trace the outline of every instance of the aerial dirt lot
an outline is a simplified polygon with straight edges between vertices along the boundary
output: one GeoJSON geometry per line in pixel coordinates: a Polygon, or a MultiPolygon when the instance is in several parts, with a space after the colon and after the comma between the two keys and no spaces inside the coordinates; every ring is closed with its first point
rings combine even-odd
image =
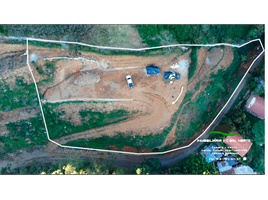
{"type": "MultiPolygon", "coordinates": [[[[179,144],[174,144],[178,138],[182,140],[184,145],[196,138],[200,132],[191,134],[194,135],[189,139],[185,139],[185,135],[178,128],[178,124],[190,124],[191,119],[196,118],[195,114],[199,116],[194,109],[189,112],[184,111],[191,102],[195,102],[201,96],[207,98],[209,94],[204,94],[204,89],[214,80],[210,78],[212,73],[218,74],[219,69],[227,69],[231,64],[234,58],[233,49],[226,46],[213,48],[205,47],[197,49],[197,65],[194,74],[190,80],[188,80],[188,69],[191,63],[190,56],[192,49],[186,51],[181,54],[171,54],[168,56],[154,56],[148,57],[124,55],[125,56],[110,56],[84,52],[79,51],[76,55],[69,49],[42,48],[42,47],[29,46],[29,62],[35,78],[42,101],[42,105],[49,105],[58,101],[80,100],[79,102],[64,104],[58,104],[54,111],[64,111],[65,115],[63,120],[69,121],[76,126],[83,124],[79,111],[92,109],[92,111],[105,112],[110,112],[116,110],[124,110],[130,112],[134,112],[128,119],[115,124],[107,125],[103,127],[91,129],[60,137],[54,141],[62,144],[82,138],[86,139],[106,136],[115,136],[119,132],[134,136],[138,134],[142,136],[161,133],[165,128],[170,126],[173,114],[180,109],[174,125],[167,135],[166,140],[158,148],[169,146],[179,146],[179,144]],[[164,71],[173,71],[180,74],[180,79],[172,81],[164,79],[164,71]],[[155,64],[159,69],[161,74],[146,75],[146,66],[155,64]],[[96,99],[102,99],[105,103],[98,103],[80,102],[85,99],[93,99],[98,102],[96,99]],[[130,88],[127,83],[126,76],[131,74],[134,87],[130,88]],[[191,93],[191,98],[181,105],[187,92],[191,93]],[[124,99],[121,101],[110,101],[104,99],[124,99]],[[40,81],[49,79],[53,77],[50,81],[43,82],[40,81]],[[53,68],[47,67],[51,64],[53,68]],[[125,98],[131,101],[124,101],[125,98]],[[179,97],[177,103],[174,102],[179,97]]],[[[11,68],[3,71],[1,78],[5,80],[11,86],[15,84],[16,76],[23,77],[23,81],[29,84],[33,82],[26,64],[25,45],[16,45],[0,44],[7,52],[3,51],[0,58],[13,56],[11,68]],[[9,78],[6,77],[8,73],[9,78]]],[[[0,113],[1,131],[6,132],[4,125],[8,122],[15,122],[11,116],[15,116],[16,120],[26,119],[36,116],[37,111],[33,109],[28,111],[24,108],[0,113]]],[[[123,150],[137,152],[136,148],[124,146],[123,150]]],[[[114,144],[110,149],[118,150],[114,144]]],[[[55,148],[50,145],[46,148],[55,148]]],[[[208,110],[214,109],[209,106],[208,110]]],[[[151,151],[150,148],[144,151],[151,151]]]]}
{"type": "MultiPolygon", "coordinates": [[[[162,56],[147,57],[125,56],[105,56],[92,53],[81,52],[80,59],[75,60],[67,59],[55,59],[61,57],[78,58],[76,57],[71,57],[66,50],[59,50],[31,47],[30,45],[29,52],[30,58],[35,59],[36,65],[30,64],[34,73],[36,80],[39,81],[44,78],[37,71],[35,66],[43,66],[43,70],[45,71],[44,63],[56,61],[53,82],[39,86],[40,91],[43,95],[43,103],[60,100],[92,98],[97,99],[133,99],[133,101],[121,101],[111,102],[107,104],[87,104],[85,107],[85,103],[67,104],[60,105],[58,109],[65,111],[67,116],[73,116],[71,122],[78,125],[82,123],[79,117],[79,110],[88,107],[93,108],[98,111],[110,111],[113,109],[121,109],[129,111],[136,111],[139,113],[132,117],[132,120],[127,120],[111,126],[108,130],[100,134],[96,133],[90,137],[98,137],[105,134],[110,136],[114,135],[117,130],[125,133],[130,132],[141,135],[157,133],[170,123],[170,119],[173,114],[178,108],[187,90],[187,70],[190,63],[189,55],[191,50],[181,55],[174,54],[168,57],[162,56]],[[169,70],[180,73],[180,79],[176,80],[171,83],[167,80],[164,81],[164,72],[169,70]],[[160,68],[160,74],[146,75],[146,66],[153,64],[160,68]],[[130,88],[127,83],[126,76],[131,74],[134,87],[130,88]],[[177,102],[172,104],[177,98],[183,87],[183,90],[177,102]],[[175,63],[180,64],[175,68],[171,68],[175,63]]],[[[84,136],[87,135],[85,130],[84,136]]]]}
{"type": "MultiPolygon", "coordinates": [[[[167,56],[140,57],[134,56],[111,56],[101,55],[93,53],[79,52],[79,56],[75,56],[65,49],[53,49],[39,48],[30,46],[29,51],[29,55],[30,59],[34,59],[36,65],[30,64],[36,80],[39,81],[45,77],[36,71],[36,66],[41,66],[43,71],[46,71],[45,63],[50,62],[55,62],[54,76],[52,81],[38,86],[43,98],[42,100],[43,104],[56,102],[60,100],[103,99],[131,99],[134,101],[117,101],[106,104],[92,104],[84,103],[62,104],[56,108],[66,113],[66,120],[71,116],[70,121],[76,125],[81,125],[81,118],[78,111],[89,108],[102,112],[121,109],[129,111],[137,111],[137,113],[128,118],[129,119],[116,124],[112,124],[98,129],[88,130],[62,137],[54,141],[62,144],[81,138],[87,139],[100,137],[105,135],[114,136],[119,132],[124,132],[125,134],[140,135],[157,134],[170,125],[172,116],[178,109],[187,91],[189,91],[193,94],[190,100],[183,105],[182,110],[202,92],[204,88],[214,80],[209,78],[212,73],[217,74],[219,69],[225,69],[229,67],[233,59],[233,49],[230,47],[222,47],[210,48],[206,47],[198,49],[198,57],[197,66],[194,76],[188,81],[188,68],[191,63],[190,55],[191,49],[180,55],[174,54],[167,56]],[[176,80],[172,83],[168,80],[164,80],[164,71],[173,71],[181,74],[180,79],[176,80]],[[160,74],[146,75],[146,66],[154,65],[160,68],[160,74]],[[127,83],[126,78],[127,75],[131,75],[133,81],[134,87],[130,88],[127,83]],[[202,83],[198,89],[195,88],[198,83],[202,83]],[[175,102],[180,93],[180,98],[175,102]]],[[[174,134],[179,131],[175,128],[178,122],[187,124],[193,118],[195,118],[195,111],[191,111],[190,115],[182,112],[179,114],[174,126],[167,136],[165,141],[159,148],[172,145],[179,136],[180,139],[180,134],[174,134]]],[[[186,142],[184,136],[181,136],[183,141],[186,142]]],[[[111,149],[116,149],[116,147],[111,147],[111,149]]],[[[193,140],[195,136],[189,139],[193,140]]]]}

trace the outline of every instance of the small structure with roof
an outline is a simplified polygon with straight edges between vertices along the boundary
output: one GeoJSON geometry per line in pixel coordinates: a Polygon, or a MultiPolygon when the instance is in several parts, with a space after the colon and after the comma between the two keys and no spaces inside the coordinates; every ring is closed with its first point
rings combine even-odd
{"type": "MultiPolygon", "coordinates": [[[[240,134],[238,134],[234,136],[227,136],[223,142],[229,146],[235,151],[242,157],[249,151],[252,145],[252,142],[243,138],[240,134]]],[[[229,134],[233,134],[238,132],[232,132],[229,134]]]]}
{"type": "Polygon", "coordinates": [[[240,174],[257,174],[257,172],[254,172],[253,169],[248,166],[242,165],[241,166],[235,167],[228,170],[222,172],[221,174],[223,175],[227,175],[240,174]]]}
{"type": "Polygon", "coordinates": [[[148,65],[150,66],[146,66],[146,73],[147,77],[148,75],[159,74],[160,72],[159,68],[157,66],[153,65],[148,65]]]}
{"type": "Polygon", "coordinates": [[[257,95],[253,94],[252,93],[246,103],[245,107],[246,111],[247,111],[252,114],[261,119],[265,119],[265,100],[261,97],[257,95]]]}
{"type": "Polygon", "coordinates": [[[231,170],[233,166],[238,164],[238,162],[236,158],[234,156],[230,155],[221,159],[223,159],[223,161],[218,162],[217,165],[220,173],[225,172],[223,171],[231,170]]]}
{"type": "Polygon", "coordinates": [[[223,155],[223,153],[218,149],[219,147],[215,144],[213,143],[203,150],[202,150],[201,154],[204,158],[205,156],[206,161],[209,163],[213,162],[213,161],[218,159],[222,157],[223,155]]]}

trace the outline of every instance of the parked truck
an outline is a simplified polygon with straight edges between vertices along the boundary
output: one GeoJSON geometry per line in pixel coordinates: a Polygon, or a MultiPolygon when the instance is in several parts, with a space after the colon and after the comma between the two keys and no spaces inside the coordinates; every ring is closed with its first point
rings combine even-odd
{"type": "Polygon", "coordinates": [[[133,87],[133,83],[132,80],[131,75],[127,75],[126,77],[129,87],[132,88],[133,87]]]}

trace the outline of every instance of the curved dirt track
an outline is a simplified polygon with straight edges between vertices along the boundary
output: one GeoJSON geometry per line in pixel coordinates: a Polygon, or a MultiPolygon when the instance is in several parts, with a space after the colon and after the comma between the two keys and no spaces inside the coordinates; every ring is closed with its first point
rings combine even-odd
{"type": "Polygon", "coordinates": [[[153,132],[158,130],[160,133],[159,127],[163,129],[163,126],[168,125],[171,115],[172,114],[165,103],[162,99],[153,95],[145,94],[143,92],[146,101],[143,100],[143,102],[150,106],[148,108],[149,113],[145,114],[139,113],[132,116],[128,119],[124,121],[106,126],[75,133],[54,140],[54,141],[61,144],[65,144],[67,142],[79,139],[80,138],[84,138],[84,139],[101,137],[103,132],[105,131],[105,135],[113,136],[118,132],[122,132],[126,133],[132,131],[130,130],[135,130],[135,134],[143,135],[150,134],[150,130],[153,132]]]}

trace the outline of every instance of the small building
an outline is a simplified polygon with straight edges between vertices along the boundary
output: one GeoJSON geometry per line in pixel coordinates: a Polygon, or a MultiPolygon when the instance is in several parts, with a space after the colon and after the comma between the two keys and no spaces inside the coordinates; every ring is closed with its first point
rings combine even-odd
{"type": "Polygon", "coordinates": [[[156,66],[154,65],[150,65],[146,67],[146,73],[147,77],[148,75],[159,74],[160,72],[159,68],[156,66]]]}
{"type": "Polygon", "coordinates": [[[254,172],[253,169],[248,166],[245,166],[244,165],[234,168],[236,174],[257,174],[257,172],[254,172]]]}
{"type": "Polygon", "coordinates": [[[221,173],[222,175],[226,175],[241,174],[257,174],[257,172],[254,172],[253,169],[248,166],[240,165],[242,166],[232,168],[221,173]]]}
{"type": "MultiPolygon", "coordinates": [[[[223,142],[229,146],[235,151],[242,157],[249,151],[252,145],[252,142],[249,141],[244,139],[241,135],[238,134],[234,136],[227,136],[223,142]]],[[[233,134],[238,132],[232,132],[229,134],[233,134]]]]}
{"type": "Polygon", "coordinates": [[[205,156],[206,161],[209,163],[210,163],[222,157],[223,155],[223,153],[218,149],[219,147],[215,144],[213,143],[203,150],[202,150],[201,154],[204,158],[205,156]]]}
{"type": "Polygon", "coordinates": [[[257,95],[253,94],[252,93],[246,103],[245,107],[246,111],[247,111],[252,114],[261,119],[265,119],[265,100],[261,97],[257,95]]]}
{"type": "Polygon", "coordinates": [[[219,161],[217,164],[219,171],[221,174],[226,171],[229,170],[231,170],[233,166],[238,164],[238,162],[236,158],[234,156],[230,155],[221,159],[223,159],[223,161],[219,161]]]}

